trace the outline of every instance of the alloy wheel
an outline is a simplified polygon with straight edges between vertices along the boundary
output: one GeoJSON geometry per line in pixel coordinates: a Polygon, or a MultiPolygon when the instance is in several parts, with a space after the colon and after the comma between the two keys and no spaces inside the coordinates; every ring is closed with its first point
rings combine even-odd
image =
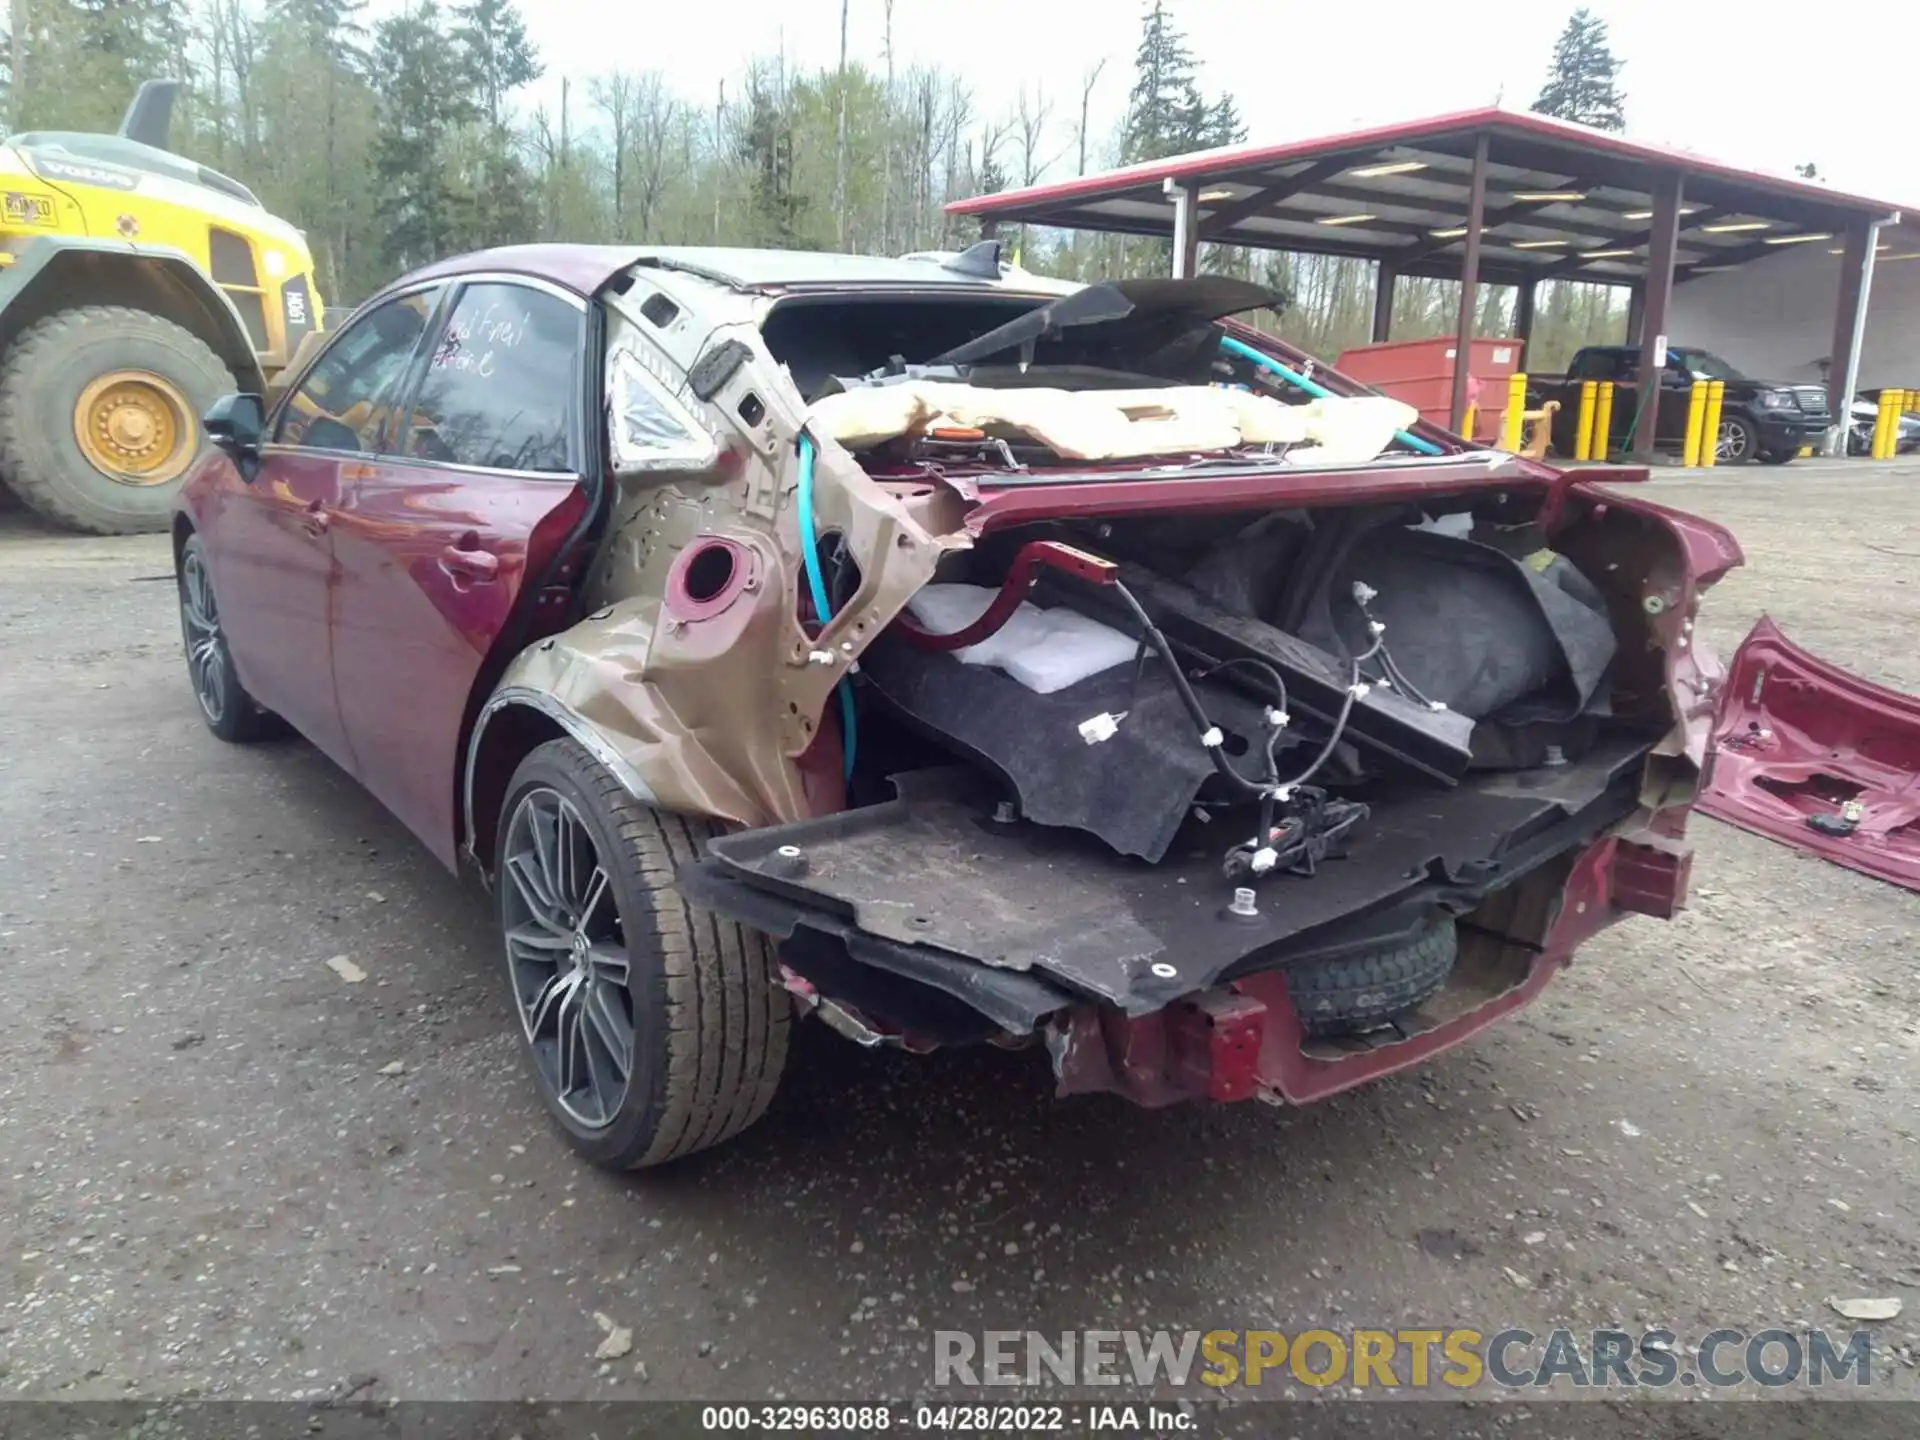
{"type": "Polygon", "coordinates": [[[1719,428],[1716,447],[1716,460],[1736,463],[1745,459],[1747,454],[1747,432],[1739,425],[1723,422],[1719,428]]]}
{"type": "Polygon", "coordinates": [[[575,805],[556,790],[541,785],[523,794],[509,817],[501,878],[504,940],[515,1003],[540,1075],[564,1113],[587,1130],[611,1125],[625,1097],[634,1058],[633,1004],[629,989],[629,958],[608,870],[575,805]]]}
{"type": "Polygon", "coordinates": [[[181,608],[190,675],[196,695],[209,721],[217,726],[222,720],[228,706],[226,645],[204,559],[197,548],[190,548],[183,559],[181,573],[181,608]]]}

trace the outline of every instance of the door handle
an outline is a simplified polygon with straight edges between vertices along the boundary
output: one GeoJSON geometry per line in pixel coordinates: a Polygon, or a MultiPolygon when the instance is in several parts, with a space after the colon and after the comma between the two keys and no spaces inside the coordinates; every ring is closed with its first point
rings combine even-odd
{"type": "Polygon", "coordinates": [[[498,556],[487,550],[449,545],[440,552],[440,566],[448,575],[475,583],[488,583],[497,577],[499,566],[498,556]]]}
{"type": "Polygon", "coordinates": [[[316,499],[307,505],[302,512],[301,523],[308,534],[317,537],[326,534],[330,521],[330,517],[322,502],[316,499]]]}

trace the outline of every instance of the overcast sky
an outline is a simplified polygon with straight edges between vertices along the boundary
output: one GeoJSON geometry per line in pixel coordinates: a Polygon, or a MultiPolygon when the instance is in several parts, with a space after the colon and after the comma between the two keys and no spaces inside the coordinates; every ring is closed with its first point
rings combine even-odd
{"type": "MultiPolygon", "coordinates": [[[[1835,187],[1920,208],[1912,135],[1898,104],[1915,91],[1915,43],[1874,17],[1879,7],[1852,0],[1749,0],[1739,5],[1704,5],[1681,0],[1597,0],[1624,70],[1630,135],[1781,173],[1809,159],[1835,187]]],[[[1358,0],[1168,0],[1197,58],[1205,91],[1234,93],[1253,141],[1275,142],[1492,103],[1523,109],[1536,96],[1554,40],[1572,7],[1553,0],[1469,0],[1457,6],[1358,0]]],[[[1010,111],[1023,86],[1056,98],[1058,150],[1069,151],[1081,75],[1107,58],[1094,105],[1109,126],[1124,109],[1143,0],[893,0],[896,64],[938,63],[970,81],[982,112],[1010,111]]],[[[522,0],[548,73],[526,99],[550,99],[563,72],[577,81],[611,67],[663,70],[686,97],[710,105],[720,80],[736,81],[751,55],[781,50],[803,66],[835,63],[841,0],[713,0],[667,5],[581,0],[522,0]]],[[[850,54],[878,66],[881,61],[884,0],[850,0],[850,54]]]]}

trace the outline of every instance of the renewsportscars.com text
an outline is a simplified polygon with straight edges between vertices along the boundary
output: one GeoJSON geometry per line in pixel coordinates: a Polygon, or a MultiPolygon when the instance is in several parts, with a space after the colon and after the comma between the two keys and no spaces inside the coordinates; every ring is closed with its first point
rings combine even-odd
{"type": "Polygon", "coordinates": [[[1688,1342],[1672,1331],[1479,1329],[1413,1329],[1192,1331],[1094,1330],[1045,1334],[1033,1331],[934,1332],[934,1385],[1036,1386],[1040,1385],[1254,1387],[1264,1384],[1387,1390],[1466,1389],[1488,1382],[1506,1388],[1822,1387],[1872,1384],[1872,1334],[1864,1330],[1837,1337],[1820,1330],[1718,1328],[1688,1342]]]}

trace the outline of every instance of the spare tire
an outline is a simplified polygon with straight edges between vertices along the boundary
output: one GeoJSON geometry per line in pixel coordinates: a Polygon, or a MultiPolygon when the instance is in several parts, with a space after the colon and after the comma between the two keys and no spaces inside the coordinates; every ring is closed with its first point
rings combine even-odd
{"type": "Polygon", "coordinates": [[[1305,963],[1287,971],[1288,992],[1304,1034],[1310,1038],[1337,1036],[1374,1028],[1416,1008],[1444,986],[1457,959],[1457,934],[1452,918],[1443,918],[1416,935],[1398,943],[1336,959],[1305,963]]]}

